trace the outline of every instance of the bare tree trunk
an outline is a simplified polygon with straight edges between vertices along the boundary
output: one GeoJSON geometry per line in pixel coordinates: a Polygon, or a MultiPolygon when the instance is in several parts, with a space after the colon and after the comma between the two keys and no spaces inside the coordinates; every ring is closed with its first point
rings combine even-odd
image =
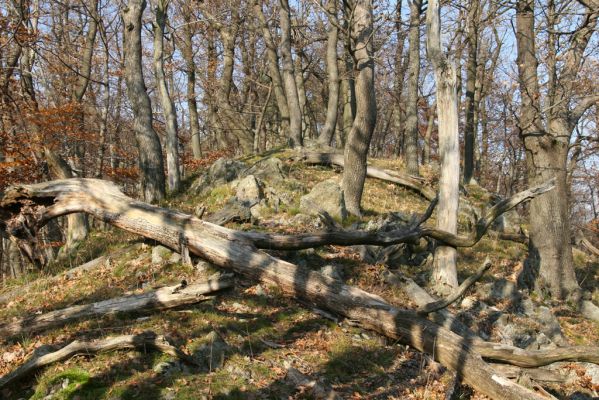
{"type": "Polygon", "coordinates": [[[473,183],[474,170],[475,146],[477,131],[475,114],[477,105],[475,99],[478,64],[477,56],[478,50],[478,42],[480,19],[481,14],[480,7],[480,0],[471,0],[467,18],[468,22],[468,33],[467,37],[469,48],[467,66],[466,95],[466,102],[465,107],[466,121],[464,131],[464,164],[463,179],[465,184],[473,183]]]}
{"type": "Polygon", "coordinates": [[[429,113],[428,118],[427,127],[425,135],[423,153],[423,159],[422,161],[424,165],[428,165],[431,161],[431,146],[432,134],[435,118],[436,101],[428,110],[429,113]]]}
{"type": "Polygon", "coordinates": [[[195,159],[202,159],[202,154],[200,132],[199,118],[196,97],[196,65],[193,56],[193,33],[189,24],[191,21],[188,13],[184,13],[184,18],[186,25],[182,27],[183,37],[181,44],[181,52],[185,62],[186,73],[187,77],[187,101],[189,112],[189,121],[190,127],[192,152],[195,159]]]}
{"type": "Polygon", "coordinates": [[[418,104],[420,65],[420,20],[422,0],[412,0],[410,4],[409,54],[407,94],[406,103],[406,120],[404,148],[407,170],[408,174],[419,176],[418,159],[418,140],[419,136],[418,123],[418,104]]]}
{"type": "Polygon", "coordinates": [[[140,184],[140,193],[145,201],[151,203],[162,200],[165,196],[165,179],[163,158],[160,140],[152,125],[152,111],[150,101],[144,81],[142,67],[141,18],[146,5],[146,0],[130,0],[122,10],[123,28],[124,71],[127,91],[134,115],[133,125],[138,149],[138,161],[141,177],[140,184]]]}
{"type": "Polygon", "coordinates": [[[164,39],[166,23],[168,11],[168,0],[155,0],[154,6],[155,20],[153,24],[154,32],[154,71],[160,99],[166,124],[166,145],[167,179],[168,189],[172,192],[177,192],[180,188],[181,177],[180,176],[178,146],[179,148],[177,119],[175,107],[167,86],[164,70],[164,39]]]}
{"type": "Polygon", "coordinates": [[[289,109],[284,89],[279,66],[279,58],[277,52],[275,43],[262,10],[262,4],[263,0],[255,0],[254,7],[254,11],[257,17],[263,33],[263,37],[265,44],[268,61],[268,68],[272,84],[277,106],[281,120],[281,127],[285,135],[289,135],[289,124],[290,122],[289,109]]]}
{"type": "MultiPolygon", "coordinates": [[[[570,46],[562,56],[563,64],[559,76],[552,78],[548,90],[549,103],[554,104],[542,116],[540,104],[540,92],[537,74],[538,61],[536,52],[534,4],[533,0],[520,0],[517,5],[517,25],[518,65],[520,89],[522,100],[519,129],[525,145],[529,182],[536,182],[549,177],[556,179],[556,190],[544,199],[531,202],[530,211],[530,233],[529,256],[526,265],[523,284],[533,285],[538,289],[547,288],[555,298],[565,298],[572,295],[575,300],[580,300],[580,289],[574,273],[570,236],[567,172],[568,149],[572,131],[583,113],[599,100],[599,95],[593,94],[579,99],[578,104],[571,108],[570,101],[573,97],[576,78],[582,66],[583,55],[596,26],[599,10],[588,9],[579,27],[572,35],[570,46]]],[[[549,57],[549,68],[551,72],[555,67],[556,57],[549,57]]]]}
{"type": "MultiPolygon", "coordinates": [[[[456,81],[457,77],[455,65],[445,57],[441,49],[440,36],[440,6],[438,0],[431,0],[428,5],[427,18],[427,47],[428,55],[433,65],[437,92],[437,107],[439,134],[439,152],[441,168],[439,182],[439,199],[437,227],[451,233],[457,233],[457,221],[459,197],[459,156],[457,94],[456,81]]],[[[456,266],[456,249],[448,246],[438,246],[435,251],[434,261],[433,282],[438,292],[446,294],[455,290],[458,286],[456,266]]]]}
{"type": "Polygon", "coordinates": [[[302,116],[297,88],[295,79],[294,66],[291,51],[291,21],[290,10],[288,0],[280,0],[280,16],[281,38],[280,46],[281,50],[284,87],[286,94],[290,120],[288,140],[291,147],[302,147],[302,116]]]}
{"type": "Polygon", "coordinates": [[[373,32],[373,12],[371,0],[358,0],[354,2],[353,17],[351,21],[351,35],[353,43],[353,56],[356,61],[356,66],[358,73],[356,81],[356,113],[351,130],[348,137],[344,153],[344,160],[345,166],[342,185],[344,191],[346,206],[349,213],[357,216],[361,216],[360,206],[366,174],[366,160],[372,135],[376,122],[377,115],[374,82],[374,67],[372,38],[373,32]]]}
{"type": "Polygon", "coordinates": [[[393,120],[395,132],[395,143],[393,153],[398,156],[401,154],[403,143],[405,116],[405,106],[403,103],[403,88],[406,72],[406,60],[409,60],[409,56],[404,58],[404,46],[406,34],[406,30],[402,26],[402,16],[401,12],[402,2],[398,1],[396,5],[395,14],[395,25],[397,45],[395,52],[394,93],[396,102],[393,116],[393,120]]]}
{"type": "Polygon", "coordinates": [[[318,138],[319,145],[326,146],[330,145],[336,128],[339,103],[339,73],[337,61],[337,44],[338,40],[337,15],[337,0],[328,0],[327,10],[330,19],[327,40],[327,51],[326,56],[328,79],[328,97],[327,110],[325,124],[318,138]]]}

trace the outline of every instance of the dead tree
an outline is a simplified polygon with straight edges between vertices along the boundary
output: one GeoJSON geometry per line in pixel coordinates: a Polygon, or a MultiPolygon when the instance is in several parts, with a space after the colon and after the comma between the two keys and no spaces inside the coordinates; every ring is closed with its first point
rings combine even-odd
{"type": "MultiPolygon", "coordinates": [[[[536,364],[557,361],[555,355],[540,354],[481,341],[469,336],[462,337],[420,316],[415,312],[394,307],[380,297],[277,258],[259,250],[257,245],[246,234],[209,223],[180,212],[158,207],[129,198],[110,182],[92,179],[72,179],[11,187],[0,198],[1,229],[35,249],[35,237],[40,228],[54,218],[76,212],[84,212],[112,225],[160,242],[174,250],[185,246],[193,253],[221,267],[231,269],[249,278],[278,286],[285,294],[357,321],[366,327],[428,353],[445,366],[457,372],[465,382],[484,394],[495,399],[541,399],[541,396],[504,378],[483,361],[481,357],[517,364],[521,363],[536,364]]],[[[594,350],[574,348],[559,356],[558,360],[569,359],[596,360],[598,352],[594,350]]],[[[448,237],[456,236],[448,233],[448,237]]]]}

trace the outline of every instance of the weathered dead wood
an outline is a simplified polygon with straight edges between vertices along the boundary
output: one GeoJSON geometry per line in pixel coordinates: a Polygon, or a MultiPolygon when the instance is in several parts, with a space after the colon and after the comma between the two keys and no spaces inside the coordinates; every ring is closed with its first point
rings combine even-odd
{"type": "Polygon", "coordinates": [[[164,287],[157,290],[139,294],[115,298],[89,304],[73,306],[58,310],[52,311],[32,317],[24,318],[0,325],[0,336],[4,339],[23,335],[36,333],[46,329],[58,327],[79,319],[104,316],[122,312],[146,312],[150,310],[159,310],[197,303],[207,298],[203,295],[234,286],[232,279],[225,277],[183,287],[178,286],[164,287]]]}
{"type": "Polygon", "coordinates": [[[503,375],[508,378],[515,379],[521,378],[523,376],[527,376],[531,379],[537,381],[559,383],[565,383],[567,380],[567,376],[556,371],[538,368],[523,368],[506,364],[490,364],[494,369],[503,375]]]}
{"type": "Polygon", "coordinates": [[[178,249],[184,242],[191,252],[219,266],[231,269],[247,277],[278,286],[282,292],[303,302],[316,305],[359,322],[365,327],[407,344],[431,355],[441,364],[463,376],[465,382],[480,392],[494,399],[543,399],[539,395],[512,382],[498,374],[473,351],[473,344],[469,337],[461,337],[411,311],[396,308],[387,303],[380,297],[277,258],[256,249],[252,241],[244,234],[203,221],[186,214],[150,205],[127,197],[113,183],[92,179],[72,179],[12,187],[0,199],[0,212],[3,227],[11,234],[27,240],[35,236],[38,230],[52,218],[76,212],[85,212],[101,220],[134,233],[156,240],[173,249],[178,249]]]}
{"type": "MultiPolygon", "coordinates": [[[[141,242],[115,251],[109,254],[101,256],[66,271],[61,274],[46,278],[42,278],[45,284],[49,285],[57,282],[66,276],[68,277],[81,272],[87,272],[106,264],[109,260],[117,258],[129,252],[139,249],[142,245],[141,242]]],[[[16,297],[28,294],[35,286],[39,284],[40,279],[19,286],[15,289],[1,295],[0,296],[0,304],[5,304],[15,299],[16,297]]]]}
{"type": "Polygon", "coordinates": [[[455,291],[445,299],[428,303],[425,305],[418,308],[417,312],[421,315],[427,315],[433,312],[446,308],[457,300],[476,282],[483,276],[483,274],[493,265],[488,257],[476,273],[465,279],[455,291]]]}
{"type": "MultiPolygon", "coordinates": [[[[520,192],[498,203],[477,221],[473,234],[468,236],[449,233],[435,228],[417,225],[389,232],[367,231],[340,231],[317,233],[310,233],[295,235],[286,235],[257,232],[240,232],[237,236],[244,236],[258,248],[284,250],[295,250],[316,247],[326,245],[370,245],[387,246],[400,243],[413,242],[423,237],[428,237],[450,246],[457,247],[470,247],[476,244],[484,235],[497,217],[525,201],[529,200],[546,192],[553,189],[555,182],[551,180],[541,185],[520,192]]],[[[428,211],[424,214],[430,215],[428,211]]]]}
{"type": "Polygon", "coordinates": [[[581,245],[585,248],[592,254],[597,257],[599,257],[599,249],[593,245],[593,244],[588,238],[587,239],[582,231],[583,230],[579,230],[576,235],[577,236],[576,238],[580,245],[581,245]]]}
{"type": "MultiPolygon", "coordinates": [[[[367,166],[366,176],[397,184],[414,191],[429,201],[434,199],[436,195],[435,191],[424,183],[423,179],[408,175],[400,174],[396,172],[379,169],[371,166],[367,166]]],[[[295,159],[308,164],[333,165],[344,167],[344,159],[343,154],[311,152],[303,152],[295,159]]]]}
{"type": "Polygon", "coordinates": [[[22,365],[15,370],[0,378],[0,388],[25,377],[38,370],[54,363],[63,361],[77,355],[89,355],[118,350],[131,349],[138,349],[142,351],[153,349],[174,356],[187,363],[193,365],[197,365],[197,361],[179,349],[169,344],[165,337],[159,336],[152,332],[146,332],[136,335],[126,335],[114,337],[93,341],[81,341],[75,340],[68,345],[55,351],[46,353],[37,349],[31,357],[22,365]]]}
{"type": "MultiPolygon", "coordinates": [[[[570,361],[587,362],[599,364],[599,348],[588,346],[565,347],[548,350],[526,350],[513,346],[488,342],[484,341],[458,320],[446,308],[429,314],[429,319],[446,328],[468,339],[473,350],[484,358],[498,362],[505,362],[519,367],[528,368],[540,367],[561,361],[570,361]]],[[[422,307],[437,300],[412,280],[387,272],[386,281],[399,285],[417,306],[422,307]]]]}

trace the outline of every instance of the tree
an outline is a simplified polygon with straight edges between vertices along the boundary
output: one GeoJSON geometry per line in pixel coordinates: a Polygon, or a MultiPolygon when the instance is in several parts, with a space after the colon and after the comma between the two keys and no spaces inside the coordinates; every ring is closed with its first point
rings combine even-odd
{"type": "Polygon", "coordinates": [[[357,73],[355,86],[356,112],[344,151],[344,168],[342,185],[344,192],[346,207],[349,213],[357,216],[361,216],[360,206],[366,174],[366,161],[370,143],[376,122],[377,115],[374,85],[374,67],[372,38],[373,32],[373,9],[371,0],[357,0],[351,3],[353,17],[350,23],[350,28],[352,43],[352,55],[355,60],[355,66],[357,73]]]}
{"type": "Polygon", "coordinates": [[[409,51],[407,92],[406,107],[406,121],[404,151],[408,174],[419,176],[418,159],[418,140],[419,136],[418,123],[418,109],[420,66],[420,20],[422,0],[411,0],[410,5],[409,51]]]}
{"type": "Polygon", "coordinates": [[[145,201],[151,203],[162,200],[165,196],[165,184],[164,165],[160,140],[152,124],[152,111],[150,99],[147,93],[143,75],[142,66],[141,21],[146,4],[146,0],[130,0],[121,12],[123,24],[124,73],[128,97],[133,111],[134,119],[133,126],[138,149],[138,164],[140,172],[140,194],[145,201]]]}
{"type": "Polygon", "coordinates": [[[167,180],[169,191],[175,192],[179,190],[180,186],[179,152],[178,129],[177,117],[175,107],[166,82],[164,70],[164,40],[168,9],[169,0],[155,0],[154,8],[155,20],[153,24],[154,32],[154,50],[153,57],[155,77],[161,103],[166,124],[166,144],[167,180]]]}
{"type": "Polygon", "coordinates": [[[339,103],[339,71],[337,61],[337,45],[338,43],[337,0],[329,0],[327,6],[327,14],[330,19],[327,38],[326,61],[328,77],[328,98],[326,118],[325,124],[320,133],[318,140],[319,144],[325,146],[330,145],[336,128],[339,103]]]}
{"type": "Polygon", "coordinates": [[[294,65],[291,50],[291,18],[288,0],[280,0],[280,17],[281,39],[280,45],[281,51],[281,59],[283,74],[283,81],[287,100],[290,119],[289,132],[288,138],[290,147],[302,146],[302,115],[297,87],[295,77],[294,65]]]}
{"type": "Polygon", "coordinates": [[[569,39],[569,44],[559,62],[555,53],[557,49],[555,32],[551,19],[553,13],[550,6],[547,14],[550,19],[548,29],[549,52],[546,64],[549,80],[545,107],[541,107],[541,91],[538,79],[538,60],[536,38],[539,33],[535,28],[534,0],[519,0],[516,9],[516,35],[518,51],[518,76],[521,100],[518,128],[526,150],[526,161],[529,182],[533,183],[550,178],[556,178],[556,190],[541,199],[532,200],[530,207],[530,232],[529,255],[526,265],[527,284],[546,289],[556,298],[562,299],[571,295],[577,300],[580,295],[580,288],[575,277],[571,247],[567,177],[567,164],[571,134],[578,121],[587,109],[599,102],[599,96],[595,93],[577,96],[576,80],[585,59],[584,53],[596,27],[599,10],[583,6],[584,15],[569,39]]]}
{"type": "MultiPolygon", "coordinates": [[[[444,54],[441,49],[440,34],[440,6],[438,0],[431,0],[428,5],[427,18],[427,46],[428,56],[433,66],[436,86],[437,109],[439,133],[439,153],[440,161],[439,198],[437,227],[451,233],[457,233],[457,221],[459,197],[459,157],[457,93],[457,77],[455,65],[444,54]]],[[[451,292],[458,287],[456,264],[457,253],[455,248],[448,246],[438,246],[435,251],[434,262],[433,281],[438,292],[443,293],[451,292]]]]}

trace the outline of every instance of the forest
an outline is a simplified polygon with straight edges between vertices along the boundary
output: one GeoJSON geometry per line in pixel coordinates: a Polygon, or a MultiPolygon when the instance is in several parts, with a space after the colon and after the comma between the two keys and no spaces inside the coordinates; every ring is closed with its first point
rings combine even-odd
{"type": "Polygon", "coordinates": [[[465,0],[381,0],[0,0],[0,397],[10,399],[197,399],[278,398],[375,399],[590,399],[599,397],[599,59],[598,0],[465,0]]]}

